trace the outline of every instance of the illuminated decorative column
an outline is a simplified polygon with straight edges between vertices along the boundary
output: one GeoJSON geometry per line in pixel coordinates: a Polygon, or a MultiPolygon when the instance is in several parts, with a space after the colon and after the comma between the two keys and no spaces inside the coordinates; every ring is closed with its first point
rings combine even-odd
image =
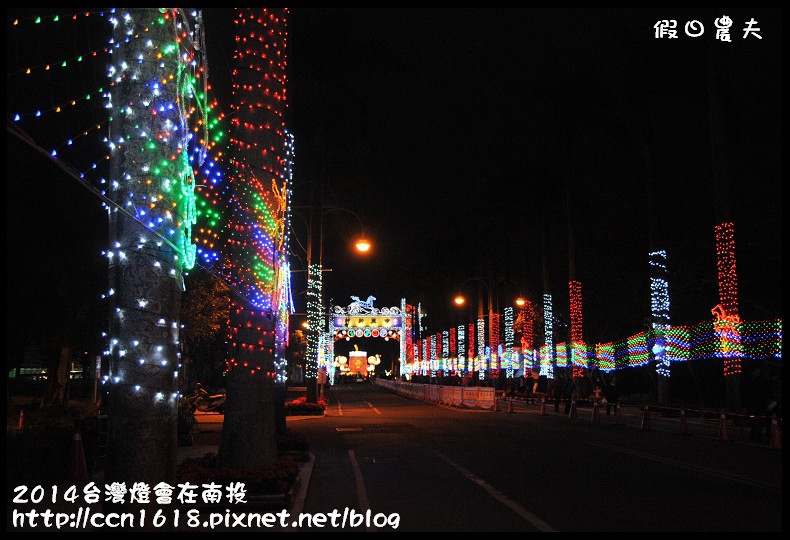
{"type": "MultiPolygon", "coordinates": [[[[652,351],[656,364],[656,371],[660,377],[670,377],[670,361],[666,352],[665,335],[670,326],[670,306],[667,276],[667,256],[665,250],[649,252],[651,301],[651,311],[653,335],[652,351]]],[[[659,402],[664,401],[660,395],[659,402]]]]}
{"type": "MultiPolygon", "coordinates": [[[[221,263],[220,252],[222,245],[221,237],[227,221],[228,204],[230,200],[229,185],[222,162],[227,143],[227,134],[223,126],[224,115],[218,110],[218,103],[215,99],[212,103],[205,105],[205,121],[198,116],[197,121],[199,125],[194,128],[193,142],[205,148],[206,152],[196,149],[189,153],[189,157],[196,180],[196,222],[192,230],[194,242],[196,246],[196,256],[203,268],[214,272],[221,263]]],[[[208,88],[204,88],[198,95],[205,99],[208,88]]]]}
{"type": "Polygon", "coordinates": [[[512,353],[514,344],[515,333],[514,332],[514,309],[510,306],[504,309],[504,328],[505,332],[504,341],[505,350],[508,354],[512,353]]]}
{"type": "MultiPolygon", "coordinates": [[[[274,364],[275,376],[275,383],[283,385],[287,382],[288,372],[285,350],[288,345],[289,337],[290,314],[294,311],[291,282],[290,262],[287,257],[290,252],[290,213],[291,187],[293,183],[293,174],[295,154],[294,145],[294,136],[286,129],[284,133],[284,170],[283,175],[287,197],[286,220],[280,247],[277,251],[278,264],[276,266],[279,270],[277,277],[278,281],[275,288],[276,294],[275,306],[277,314],[277,345],[274,364]]],[[[331,365],[333,356],[329,355],[331,365]]]]}
{"type": "Polygon", "coordinates": [[[448,356],[451,360],[452,369],[455,373],[459,368],[457,343],[456,330],[453,326],[449,330],[449,341],[448,356]]]}
{"type": "Polygon", "coordinates": [[[435,334],[430,337],[431,355],[430,359],[431,369],[431,377],[436,377],[436,369],[438,366],[438,362],[436,358],[436,342],[437,334],[435,334]]]}
{"type": "Polygon", "coordinates": [[[556,346],[556,363],[557,367],[564,368],[568,366],[568,347],[566,343],[558,343],[556,346]]]}
{"type": "Polygon", "coordinates": [[[448,375],[448,362],[450,358],[450,338],[448,330],[443,330],[441,336],[441,358],[443,366],[443,375],[448,375]]]}
{"type": "Polygon", "coordinates": [[[548,378],[553,379],[555,361],[553,335],[553,311],[552,298],[551,294],[543,294],[544,326],[544,346],[546,350],[546,374],[548,378]]]}
{"type": "Polygon", "coordinates": [[[394,371],[393,376],[396,378],[401,375],[401,370],[412,361],[411,354],[413,350],[412,344],[413,336],[413,306],[406,303],[406,298],[401,298],[401,312],[403,315],[403,322],[400,336],[398,365],[398,369],[394,371]]]}
{"type": "Polygon", "coordinates": [[[475,338],[476,333],[475,328],[475,323],[469,323],[467,335],[468,337],[467,351],[468,350],[467,356],[469,363],[469,369],[470,373],[474,371],[474,361],[476,357],[475,338]]]}
{"type": "Polygon", "coordinates": [[[429,362],[428,361],[429,357],[428,352],[428,344],[429,338],[421,339],[422,345],[421,356],[422,366],[421,375],[428,375],[428,366],[429,362]]]}
{"type": "Polygon", "coordinates": [[[738,317],[738,284],[736,264],[734,225],[730,222],[725,222],[715,227],[719,296],[721,306],[726,317],[738,317]]]}
{"type": "Polygon", "coordinates": [[[716,226],[715,231],[717,262],[719,297],[720,303],[713,311],[716,318],[715,328],[720,340],[720,347],[719,356],[723,358],[723,369],[725,377],[740,374],[742,370],[742,352],[738,327],[740,320],[738,310],[738,284],[736,262],[734,225],[729,221],[716,226]]]}
{"type": "Polygon", "coordinates": [[[480,318],[477,321],[477,356],[481,358],[485,355],[485,323],[484,319],[480,318]]]}
{"type": "Polygon", "coordinates": [[[307,332],[307,346],[306,351],[305,374],[306,378],[316,378],[318,366],[317,362],[319,350],[319,341],[322,330],[322,313],[323,309],[322,304],[322,268],[320,264],[310,264],[308,271],[308,278],[306,296],[306,307],[308,327],[307,332]],[[308,359],[313,359],[316,361],[308,361],[308,359]]]}
{"type": "Polygon", "coordinates": [[[194,42],[188,26],[197,20],[177,8],[137,8],[119,11],[110,20],[113,25],[113,41],[117,44],[108,73],[112,82],[107,107],[109,115],[110,176],[107,197],[115,203],[109,207],[109,281],[110,319],[107,351],[110,367],[108,391],[108,457],[105,475],[106,483],[119,482],[174,483],[176,464],[180,310],[184,271],[194,265],[195,253],[190,230],[195,218],[193,170],[188,161],[189,133],[185,113],[194,94],[191,60],[195,60],[194,42]],[[127,40],[135,35],[147,35],[146,39],[127,40]]]}
{"type": "Polygon", "coordinates": [[[501,341],[500,330],[500,315],[489,309],[489,314],[490,326],[489,331],[490,337],[490,341],[489,345],[492,350],[496,350],[501,341]]]}
{"type": "Polygon", "coordinates": [[[272,465],[276,460],[274,401],[275,353],[286,338],[282,335],[283,325],[277,319],[282,316],[283,296],[290,292],[280,289],[290,282],[283,274],[289,271],[284,255],[288,185],[286,179],[286,141],[284,115],[286,104],[286,19],[288,10],[284,8],[235,8],[236,41],[231,76],[233,99],[229,134],[230,152],[230,213],[223,260],[223,273],[241,297],[238,302],[244,309],[231,309],[231,328],[242,324],[265,333],[256,340],[250,335],[251,344],[264,343],[262,347],[246,348],[254,354],[247,362],[261,369],[242,369],[229,363],[227,381],[228,399],[217,461],[223,467],[254,468],[272,465]],[[272,348],[266,346],[266,339],[274,336],[272,348]],[[236,315],[245,317],[239,321],[233,320],[236,315]]]}
{"type": "Polygon", "coordinates": [[[502,347],[500,343],[496,349],[489,347],[488,346],[486,355],[489,359],[490,373],[492,378],[499,378],[500,373],[501,349],[502,347]]]}
{"type": "Polygon", "coordinates": [[[584,376],[584,367],[586,364],[586,358],[579,358],[573,356],[574,344],[584,344],[583,333],[582,308],[582,293],[581,282],[572,279],[569,284],[571,330],[571,342],[569,346],[570,361],[572,366],[572,377],[580,377],[584,376]]]}
{"type": "Polygon", "coordinates": [[[515,362],[514,358],[516,353],[512,350],[509,352],[503,348],[503,347],[500,343],[500,354],[501,362],[504,364],[506,373],[506,378],[512,378],[515,366],[514,367],[515,362]]]}
{"type": "Polygon", "coordinates": [[[457,330],[457,351],[459,370],[461,373],[461,375],[465,375],[467,369],[466,356],[466,340],[465,325],[458,325],[457,330]]]}
{"type": "Polygon", "coordinates": [[[538,369],[534,357],[534,315],[533,306],[530,300],[525,300],[524,304],[521,308],[518,316],[521,329],[521,346],[523,362],[524,377],[528,376],[528,371],[534,369],[538,369]]]}

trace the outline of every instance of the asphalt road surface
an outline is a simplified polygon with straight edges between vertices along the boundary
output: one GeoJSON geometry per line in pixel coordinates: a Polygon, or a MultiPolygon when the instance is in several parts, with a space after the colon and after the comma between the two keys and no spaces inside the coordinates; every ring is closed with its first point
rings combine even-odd
{"type": "MultiPolygon", "coordinates": [[[[627,416],[621,425],[612,416],[593,423],[588,409],[572,419],[547,407],[547,415],[540,415],[538,405],[517,404],[511,413],[503,401],[499,411],[461,410],[408,398],[367,383],[331,387],[326,415],[289,422],[289,426],[307,435],[315,461],[301,512],[328,516],[320,531],[449,531],[494,532],[518,531],[633,532],[695,531],[712,532],[778,532],[782,530],[782,450],[736,440],[720,440],[715,431],[696,424],[688,436],[657,419],[650,430],[641,429],[638,415],[627,416]]],[[[305,524],[296,530],[319,532],[319,527],[305,524]]]]}

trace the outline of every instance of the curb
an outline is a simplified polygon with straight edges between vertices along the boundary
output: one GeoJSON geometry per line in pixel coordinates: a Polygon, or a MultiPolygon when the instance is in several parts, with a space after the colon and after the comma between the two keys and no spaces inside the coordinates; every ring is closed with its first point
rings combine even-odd
{"type": "Polygon", "coordinates": [[[300,466],[300,478],[297,491],[294,495],[291,505],[289,509],[292,515],[301,513],[303,508],[307,493],[315,461],[315,456],[312,452],[308,452],[309,458],[307,462],[300,466]]]}

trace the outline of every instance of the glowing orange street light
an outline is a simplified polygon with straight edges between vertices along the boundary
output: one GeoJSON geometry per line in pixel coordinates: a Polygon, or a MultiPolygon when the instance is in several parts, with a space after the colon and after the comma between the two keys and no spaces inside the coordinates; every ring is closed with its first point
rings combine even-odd
{"type": "Polygon", "coordinates": [[[368,240],[362,237],[357,240],[355,246],[358,252],[364,253],[368,252],[371,248],[371,244],[368,240]]]}
{"type": "Polygon", "coordinates": [[[526,303],[526,299],[523,299],[525,298],[518,296],[520,297],[516,298],[515,302],[518,307],[523,307],[526,303]]]}

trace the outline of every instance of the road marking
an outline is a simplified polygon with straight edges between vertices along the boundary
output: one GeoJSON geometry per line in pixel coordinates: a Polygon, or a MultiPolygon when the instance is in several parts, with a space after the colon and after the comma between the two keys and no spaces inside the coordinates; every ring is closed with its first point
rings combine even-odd
{"type": "Polygon", "coordinates": [[[461,465],[455,462],[440,452],[433,450],[435,454],[444,460],[468,479],[481,487],[490,495],[512,510],[518,515],[527,521],[541,532],[557,532],[550,525],[535,515],[483,480],[479,478],[461,465]]]}
{"type": "Polygon", "coordinates": [[[381,415],[382,413],[374,406],[369,402],[367,401],[364,402],[378,414],[381,415]]]}
{"type": "Polygon", "coordinates": [[[679,467],[731,481],[746,484],[755,487],[776,490],[781,490],[781,486],[779,486],[765,482],[744,477],[740,475],[731,474],[708,468],[660,456],[622,448],[617,446],[596,442],[590,442],[589,444],[603,448],[620,452],[646,459],[679,467]]]}
{"type": "MultiPolygon", "coordinates": [[[[354,473],[356,489],[357,491],[359,504],[362,514],[365,514],[370,508],[369,503],[361,471],[353,449],[349,449],[348,453],[354,473]]],[[[369,531],[376,531],[376,527],[369,526],[367,530],[369,531]]]]}

